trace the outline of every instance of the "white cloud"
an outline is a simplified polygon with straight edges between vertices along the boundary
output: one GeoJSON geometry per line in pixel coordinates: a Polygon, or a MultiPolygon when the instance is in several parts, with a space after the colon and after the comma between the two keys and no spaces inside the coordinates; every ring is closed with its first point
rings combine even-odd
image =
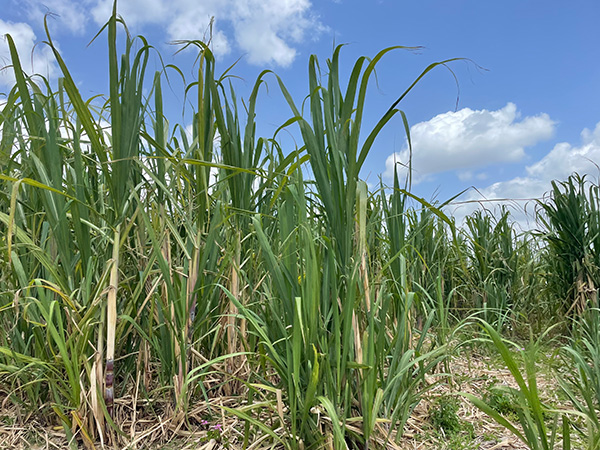
{"type": "MultiPolygon", "coordinates": [[[[211,17],[215,18],[212,29],[212,48],[217,56],[226,55],[234,47],[247,54],[248,61],[253,64],[274,64],[287,67],[293,61],[297,53],[294,45],[308,38],[313,38],[325,29],[318,19],[311,14],[311,4],[309,0],[180,0],[176,2],[169,2],[165,0],[131,0],[118,4],[119,12],[130,26],[150,24],[164,26],[170,39],[177,40],[207,39],[211,17]]],[[[112,0],[96,0],[96,5],[91,9],[94,20],[99,24],[105,23],[112,10],[112,0]]]]}
{"type": "Polygon", "coordinates": [[[287,66],[292,63],[296,55],[296,50],[289,44],[301,42],[309,31],[317,34],[325,28],[314,18],[309,15],[311,5],[308,0],[247,0],[234,2],[235,8],[232,20],[234,26],[236,41],[240,48],[248,53],[249,62],[256,64],[269,64],[273,63],[283,66],[287,66]]]}
{"type": "Polygon", "coordinates": [[[590,174],[595,180],[599,173],[598,168],[600,161],[600,121],[593,130],[583,129],[581,143],[578,147],[566,142],[556,144],[552,150],[540,160],[531,165],[526,167],[526,176],[514,178],[510,180],[498,182],[478,191],[470,191],[465,201],[478,202],[462,206],[456,210],[457,216],[463,217],[481,205],[487,207],[497,204],[512,204],[515,217],[522,227],[527,228],[532,226],[533,199],[540,198],[551,189],[551,180],[563,181],[576,172],[581,175],[590,174]],[[505,201],[488,203],[491,200],[503,200],[505,201]],[[504,199],[522,200],[517,202],[504,199]],[[523,206],[527,206],[527,211],[523,211],[523,206]]]}
{"type": "Polygon", "coordinates": [[[568,143],[560,143],[555,146],[552,151],[541,160],[527,168],[527,172],[530,177],[546,179],[564,179],[573,172],[584,173],[591,173],[596,172],[600,161],[600,121],[593,131],[586,129],[581,132],[582,142],[579,147],[575,147],[568,143]]]}
{"type": "Polygon", "coordinates": [[[16,23],[4,21],[0,19],[0,68],[4,68],[0,73],[0,86],[11,87],[15,81],[14,72],[12,67],[5,67],[12,64],[8,43],[5,35],[10,34],[14,42],[17,49],[23,70],[29,75],[37,73],[49,78],[57,72],[57,69],[51,49],[45,45],[40,45],[35,47],[37,41],[36,36],[32,28],[27,23],[16,23]]]}
{"type": "MultiPolygon", "coordinates": [[[[462,169],[464,174],[468,174],[466,169],[480,168],[496,163],[521,161],[525,156],[525,148],[552,137],[554,130],[554,123],[547,114],[526,117],[519,121],[519,114],[514,103],[509,103],[498,111],[462,109],[458,111],[441,114],[428,121],[419,123],[411,127],[411,137],[413,149],[412,161],[413,175],[416,182],[420,181],[435,173],[462,169]]],[[[406,146],[402,151],[394,153],[387,158],[385,176],[392,177],[395,163],[408,164],[409,151],[406,146]]]]}
{"type": "Polygon", "coordinates": [[[53,15],[47,21],[52,32],[59,31],[65,26],[71,32],[77,34],[81,34],[85,31],[88,20],[88,11],[86,4],[90,0],[85,0],[77,2],[70,0],[26,0],[27,10],[28,15],[32,22],[41,26],[43,22],[45,15],[49,13],[53,15]]]}
{"type": "MultiPolygon", "coordinates": [[[[135,29],[148,25],[162,27],[170,40],[211,40],[211,47],[217,57],[228,54],[234,49],[245,55],[251,64],[289,66],[297,55],[296,45],[304,41],[314,39],[326,29],[312,11],[311,0],[179,0],[174,2],[169,0],[123,0],[118,3],[118,11],[135,34],[143,31],[135,29]]],[[[23,11],[36,26],[42,26],[44,15],[49,12],[58,16],[48,21],[53,32],[65,30],[80,35],[89,27],[90,18],[98,25],[104,25],[112,14],[113,0],[25,0],[21,4],[23,11]]]]}
{"type": "MultiPolygon", "coordinates": [[[[152,24],[167,23],[172,12],[180,2],[174,2],[170,4],[163,0],[128,0],[126,1],[121,1],[117,3],[118,13],[123,16],[129,26],[134,26],[146,24],[152,24]]],[[[95,4],[91,9],[91,13],[93,18],[97,24],[102,25],[106,23],[112,14],[114,0],[95,0],[95,4]]],[[[193,14],[192,10],[189,14],[193,14]]],[[[71,0],[72,4],[75,1],[71,0]]]]}
{"type": "Polygon", "coordinates": [[[167,26],[167,32],[170,40],[191,40],[198,39],[206,41],[210,38],[212,51],[218,56],[223,56],[229,53],[231,49],[231,42],[227,36],[219,27],[222,18],[227,17],[231,12],[227,6],[225,1],[221,2],[215,1],[199,2],[195,2],[188,0],[182,0],[186,5],[183,10],[179,9],[174,13],[172,18],[167,26]],[[215,18],[211,30],[211,20],[214,16],[215,18]]]}

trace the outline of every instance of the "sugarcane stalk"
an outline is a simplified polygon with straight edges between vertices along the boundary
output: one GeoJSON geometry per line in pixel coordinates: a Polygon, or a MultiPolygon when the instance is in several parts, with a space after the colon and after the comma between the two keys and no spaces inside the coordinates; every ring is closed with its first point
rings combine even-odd
{"type": "Polygon", "coordinates": [[[101,406],[98,397],[102,391],[103,369],[102,364],[104,348],[104,320],[101,320],[99,326],[97,348],[94,357],[90,379],[90,394],[92,410],[92,414],[96,423],[97,430],[101,440],[103,440],[105,423],[101,406]]]}
{"type": "Polygon", "coordinates": [[[105,379],[105,391],[104,396],[107,409],[110,416],[113,417],[114,393],[114,367],[115,345],[115,337],[117,317],[117,295],[119,280],[119,255],[120,233],[120,226],[116,226],[113,243],[112,265],[108,290],[106,314],[107,327],[106,334],[106,356],[105,379]]]}
{"type": "MultiPolygon", "coordinates": [[[[233,297],[239,300],[240,296],[239,279],[239,275],[241,255],[241,236],[238,229],[235,233],[235,243],[234,258],[231,266],[230,291],[233,297]]],[[[232,354],[237,351],[237,347],[236,318],[238,314],[238,310],[234,303],[230,301],[229,304],[229,314],[227,320],[227,341],[228,353],[232,354]]],[[[234,373],[235,367],[239,365],[239,360],[235,360],[232,358],[228,359],[229,373],[234,373]]]]}

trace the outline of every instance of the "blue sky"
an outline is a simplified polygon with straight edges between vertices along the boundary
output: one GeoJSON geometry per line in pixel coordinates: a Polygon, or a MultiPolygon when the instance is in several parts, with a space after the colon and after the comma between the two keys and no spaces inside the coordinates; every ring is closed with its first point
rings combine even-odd
{"type": "MultiPolygon", "coordinates": [[[[308,55],[317,54],[324,68],[335,44],[346,43],[342,63],[347,74],[358,56],[374,56],[379,50],[392,45],[423,46],[419,52],[397,51],[387,55],[378,67],[378,83],[371,83],[364,134],[429,63],[455,57],[470,59],[450,64],[459,84],[448,70],[440,68],[426,77],[400,106],[406,112],[411,126],[414,148],[414,192],[428,199],[444,200],[472,186],[460,199],[537,198],[549,189],[551,179],[565,179],[571,172],[588,173],[597,180],[600,161],[600,27],[600,4],[597,0],[547,1],[425,0],[421,1],[365,0],[121,0],[119,8],[133,34],[144,34],[168,63],[174,62],[184,68],[186,76],[193,77],[191,53],[174,55],[176,48],[168,43],[174,40],[203,38],[211,17],[215,17],[212,46],[218,58],[217,73],[241,57],[233,73],[243,78],[235,84],[238,95],[246,98],[259,72],[266,67],[278,72],[299,103],[307,92],[308,55]]],[[[49,19],[51,31],[86,98],[107,92],[106,53],[105,35],[86,47],[110,13],[112,0],[0,0],[0,35],[10,33],[16,41],[27,70],[59,75],[47,47],[36,46],[31,67],[31,48],[44,39],[43,18],[47,11],[57,15],[49,19]]],[[[363,176],[374,186],[381,175],[388,184],[394,160],[406,162],[406,139],[400,120],[394,122],[383,132],[367,160],[363,176]]],[[[268,138],[290,115],[271,76],[268,90],[261,93],[258,112],[259,132],[268,138]]],[[[170,106],[175,121],[186,122],[182,114],[182,90],[174,85],[170,106]]],[[[6,91],[12,79],[9,71],[0,72],[0,92],[6,91]]],[[[7,62],[7,45],[0,40],[0,61],[7,62]]],[[[293,132],[283,142],[293,146],[293,132]]],[[[156,69],[160,68],[158,57],[153,60],[156,69]]],[[[463,215],[467,207],[455,212],[463,215]]]]}

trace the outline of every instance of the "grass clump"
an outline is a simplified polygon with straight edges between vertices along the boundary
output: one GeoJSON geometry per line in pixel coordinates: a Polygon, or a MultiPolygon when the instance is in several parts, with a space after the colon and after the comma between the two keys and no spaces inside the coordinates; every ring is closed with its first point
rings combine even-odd
{"type": "Polygon", "coordinates": [[[455,397],[444,396],[435,401],[430,412],[430,419],[434,427],[447,435],[455,434],[461,430],[461,422],[457,414],[459,407],[459,402],[455,397]]]}
{"type": "Polygon", "coordinates": [[[452,436],[460,434],[464,436],[465,432],[471,439],[473,434],[473,425],[460,419],[458,412],[460,408],[460,404],[459,399],[453,396],[445,395],[437,399],[433,404],[430,410],[429,418],[434,428],[445,436],[452,436]]]}
{"type": "Polygon", "coordinates": [[[429,420],[435,431],[434,441],[441,443],[442,448],[452,450],[468,450],[477,448],[477,444],[474,440],[474,425],[460,417],[460,403],[459,399],[452,395],[443,395],[434,401],[429,410],[429,420]]]}
{"type": "Polygon", "coordinates": [[[498,386],[495,382],[488,386],[488,387],[484,396],[484,401],[495,411],[512,420],[518,418],[518,406],[514,397],[511,393],[502,389],[502,386],[498,386]]]}

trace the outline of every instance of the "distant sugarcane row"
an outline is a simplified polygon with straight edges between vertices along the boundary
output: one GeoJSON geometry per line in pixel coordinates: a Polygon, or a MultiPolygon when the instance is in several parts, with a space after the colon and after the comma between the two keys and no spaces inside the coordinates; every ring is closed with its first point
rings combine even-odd
{"type": "Polygon", "coordinates": [[[337,47],[323,77],[315,56],[309,59],[309,91],[301,111],[279,77],[265,71],[258,77],[242,115],[227,76],[216,78],[214,56],[203,42],[186,43],[198,49],[198,78],[185,87],[186,97],[194,96],[192,136],[180,125],[171,128],[164,114],[163,71],[150,76],[146,71],[151,48],[143,38],[127,39],[123,56],[117,53],[117,13],[108,22],[110,94],[103,103],[84,99],[49,35],[47,39],[62,73],[56,90],[43,78],[25,76],[13,40],[7,35],[16,82],[0,111],[0,327],[0,388],[5,403],[42,413],[47,423],[62,425],[68,438],[92,448],[96,441],[121,440],[115,400],[133,391],[140,398],[164,398],[171,406],[168,416],[183,423],[190,406],[221,396],[238,396],[238,405],[221,408],[245,422],[244,446],[260,435],[284,448],[380,447],[401,437],[404,423],[431,384],[424,381],[444,359],[449,336],[457,321],[474,314],[502,333],[545,329],[549,323],[584,314],[597,300],[600,261],[599,186],[577,175],[555,184],[547,199],[539,203],[539,234],[518,234],[507,211],[496,217],[477,211],[460,227],[436,205],[414,197],[395,175],[393,188],[371,191],[358,175],[379,132],[395,115],[408,133],[407,119],[397,106],[419,79],[442,62],[430,65],[366,134],[360,135],[368,83],[379,60],[393,48],[384,50],[371,59],[359,58],[342,87],[337,47]],[[298,127],[302,140],[300,149],[282,149],[276,138],[256,137],[256,108],[260,87],[271,76],[289,106],[291,118],[281,127],[298,127]],[[222,381],[217,386],[205,381],[216,376],[222,381]]]}

